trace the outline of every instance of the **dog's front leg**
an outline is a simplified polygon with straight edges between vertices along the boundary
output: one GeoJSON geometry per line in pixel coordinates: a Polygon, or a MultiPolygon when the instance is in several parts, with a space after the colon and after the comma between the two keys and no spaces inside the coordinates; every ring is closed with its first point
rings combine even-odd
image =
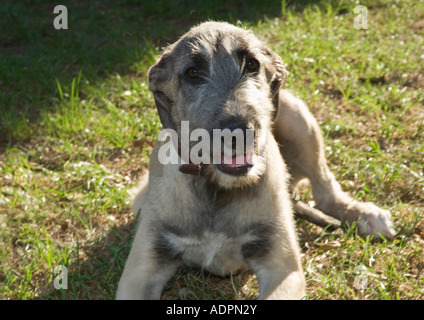
{"type": "Polygon", "coordinates": [[[301,299],[305,294],[305,280],[300,257],[300,251],[294,231],[294,227],[290,220],[286,219],[287,221],[281,225],[281,231],[267,236],[265,242],[263,238],[257,242],[247,243],[243,249],[244,254],[247,261],[255,273],[259,282],[260,290],[259,299],[266,299],[273,300],[278,299],[282,300],[291,299],[301,299]]]}
{"type": "Polygon", "coordinates": [[[302,268],[294,261],[280,260],[280,259],[270,255],[270,256],[255,261],[251,261],[251,265],[258,279],[260,290],[259,299],[261,300],[265,299],[270,300],[297,300],[302,298],[305,294],[305,281],[302,268]]]}
{"type": "Polygon", "coordinates": [[[166,284],[176,271],[181,263],[178,257],[172,257],[168,260],[160,256],[158,250],[166,250],[165,244],[160,242],[160,238],[155,238],[150,229],[141,225],[135,237],[131,251],[125,266],[123,274],[120,280],[116,296],[117,300],[159,300],[166,284]]]}
{"type": "Polygon", "coordinates": [[[149,266],[148,263],[143,262],[127,276],[123,275],[120,280],[116,296],[116,300],[160,300],[162,292],[166,284],[175,272],[178,267],[179,266],[174,264],[160,267],[152,265],[149,266]]]}

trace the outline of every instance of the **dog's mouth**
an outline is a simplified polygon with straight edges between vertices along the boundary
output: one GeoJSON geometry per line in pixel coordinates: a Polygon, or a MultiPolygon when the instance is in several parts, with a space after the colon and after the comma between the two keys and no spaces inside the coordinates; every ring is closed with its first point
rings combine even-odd
{"type": "Polygon", "coordinates": [[[221,163],[215,166],[222,172],[231,175],[238,176],[247,174],[250,168],[253,167],[253,156],[255,152],[251,151],[246,153],[238,155],[233,154],[229,156],[222,154],[221,157],[221,163]]]}

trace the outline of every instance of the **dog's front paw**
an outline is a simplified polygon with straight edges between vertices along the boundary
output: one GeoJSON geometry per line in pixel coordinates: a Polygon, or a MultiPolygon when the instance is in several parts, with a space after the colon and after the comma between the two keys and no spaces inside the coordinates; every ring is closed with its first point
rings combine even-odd
{"type": "Polygon", "coordinates": [[[348,205],[347,211],[349,212],[349,216],[354,217],[356,216],[358,233],[363,236],[366,235],[373,235],[375,240],[381,240],[381,236],[389,240],[392,240],[395,234],[392,224],[391,219],[391,215],[389,211],[382,209],[373,204],[374,203],[353,201],[348,205]]]}

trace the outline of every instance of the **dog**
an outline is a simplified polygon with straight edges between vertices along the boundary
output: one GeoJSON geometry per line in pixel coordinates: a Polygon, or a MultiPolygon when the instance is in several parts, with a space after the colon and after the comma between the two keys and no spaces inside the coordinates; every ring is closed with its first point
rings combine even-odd
{"type": "Polygon", "coordinates": [[[344,192],[327,166],[322,137],[318,124],[303,102],[280,87],[288,73],[280,57],[254,36],[252,32],[227,23],[209,21],[194,27],[173,44],[165,48],[157,62],[149,69],[149,88],[153,93],[161,122],[165,130],[175,133],[174,138],[158,140],[151,154],[148,174],[143,177],[140,190],[134,201],[133,210],[140,215],[138,227],[117,291],[117,299],[160,299],[163,288],[179,267],[185,264],[194,265],[218,275],[228,275],[247,268],[253,270],[259,282],[259,299],[301,299],[305,293],[305,281],[293,216],[295,212],[325,224],[327,216],[343,223],[356,223],[359,234],[390,239],[394,234],[389,212],[369,203],[356,201],[344,192]],[[202,149],[201,161],[194,161],[188,151],[195,141],[182,142],[183,130],[191,134],[200,129],[210,133],[217,129],[232,133],[237,130],[245,134],[252,131],[253,139],[252,148],[235,153],[233,136],[229,140],[224,133],[212,143],[208,155],[207,148],[202,149]],[[291,195],[299,181],[305,178],[310,180],[316,209],[292,200],[291,195]],[[163,163],[164,147],[172,140],[179,163],[163,163]],[[218,153],[218,163],[208,160],[217,147],[230,149],[230,154],[218,153]]]}

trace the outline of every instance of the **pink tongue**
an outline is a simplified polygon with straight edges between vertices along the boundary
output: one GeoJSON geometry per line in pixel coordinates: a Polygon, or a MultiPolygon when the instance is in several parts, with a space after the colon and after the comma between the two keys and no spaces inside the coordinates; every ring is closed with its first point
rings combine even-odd
{"type": "Polygon", "coordinates": [[[253,152],[249,152],[248,154],[243,154],[235,156],[228,157],[223,154],[221,160],[221,164],[224,164],[228,166],[233,166],[242,165],[251,164],[251,163],[253,152]]]}

